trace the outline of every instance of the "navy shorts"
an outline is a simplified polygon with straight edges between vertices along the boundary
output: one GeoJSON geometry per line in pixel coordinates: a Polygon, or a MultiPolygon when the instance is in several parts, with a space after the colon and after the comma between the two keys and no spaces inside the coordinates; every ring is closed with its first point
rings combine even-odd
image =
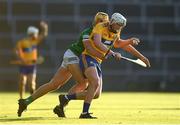
{"type": "Polygon", "coordinates": [[[20,66],[19,69],[20,73],[23,74],[27,75],[28,74],[32,74],[36,73],[36,65],[30,65],[26,66],[20,66]]]}
{"type": "Polygon", "coordinates": [[[88,55],[83,54],[80,56],[80,60],[79,64],[82,71],[84,74],[85,69],[92,66],[95,67],[98,73],[98,76],[101,77],[102,76],[101,65],[102,64],[99,64],[97,60],[88,55]]]}

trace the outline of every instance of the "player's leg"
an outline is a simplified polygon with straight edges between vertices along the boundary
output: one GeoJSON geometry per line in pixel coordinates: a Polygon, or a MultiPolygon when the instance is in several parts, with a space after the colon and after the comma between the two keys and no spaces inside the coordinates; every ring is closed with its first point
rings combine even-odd
{"type": "Polygon", "coordinates": [[[25,100],[25,101],[27,105],[34,101],[35,100],[51,91],[55,90],[57,89],[65,83],[71,78],[71,74],[70,73],[66,68],[60,67],[56,73],[51,80],[47,83],[39,87],[31,96],[26,99],[25,100]]]}
{"type": "Polygon", "coordinates": [[[98,89],[101,90],[100,87],[101,89],[101,70],[100,65],[95,59],[91,57],[86,55],[82,55],[82,57],[80,63],[83,63],[84,65],[85,70],[85,74],[87,78],[89,83],[86,95],[83,106],[83,110],[80,116],[80,118],[95,118],[97,117],[92,117],[89,112],[89,110],[92,100],[98,91],[98,89]]]}
{"type": "Polygon", "coordinates": [[[27,77],[27,82],[29,90],[31,95],[35,92],[36,86],[36,73],[32,73],[34,74],[28,74],[27,77]]]}
{"type": "Polygon", "coordinates": [[[20,76],[19,88],[20,92],[20,99],[18,101],[19,106],[21,105],[21,108],[22,109],[19,108],[17,113],[19,117],[20,115],[21,117],[21,112],[25,110],[26,110],[27,105],[26,107],[26,105],[22,105],[20,104],[23,104],[23,100],[22,97],[23,99],[23,94],[25,91],[25,86],[27,79],[27,75],[26,75],[23,73],[21,73],[20,76]]]}
{"type": "MultiPolygon", "coordinates": [[[[31,101],[27,101],[27,105],[33,101],[34,100],[35,100],[40,97],[53,90],[56,90],[57,89],[67,81],[70,79],[71,75],[67,68],[65,63],[64,60],[63,61],[62,64],[54,76],[51,80],[51,81],[45,84],[38,88],[38,90],[31,96],[26,99],[31,101]]],[[[37,70],[31,69],[31,73],[35,73],[36,71],[37,70]]],[[[66,53],[65,52],[63,59],[64,59],[66,57],[66,53]]],[[[30,74],[30,71],[29,72],[30,74]]]]}
{"type": "Polygon", "coordinates": [[[84,90],[87,86],[86,81],[83,75],[79,66],[79,59],[71,50],[67,50],[66,57],[64,63],[67,67],[68,69],[71,73],[73,77],[77,82],[77,84],[71,88],[69,92],[68,91],[68,95],[64,96],[66,95],[59,95],[59,100],[60,104],[58,105],[53,109],[54,113],[58,115],[58,117],[65,117],[64,111],[64,107],[68,104],[69,100],[74,99],[76,99],[76,95],[74,93],[78,91],[78,92],[84,90]]]}
{"type": "MultiPolygon", "coordinates": [[[[69,94],[65,96],[67,100],[77,99],[76,98],[75,92],[78,92],[83,90],[87,87],[87,83],[86,83],[87,81],[82,73],[82,72],[79,66],[79,63],[76,63],[72,64],[68,64],[68,68],[71,73],[73,77],[77,83],[75,86],[73,86],[68,93],[69,94]]],[[[65,104],[60,103],[63,105],[65,104]]]]}
{"type": "MultiPolygon", "coordinates": [[[[60,104],[55,107],[53,111],[54,111],[54,113],[58,115],[60,117],[65,117],[64,111],[64,107],[67,105],[70,100],[83,99],[84,99],[86,93],[82,92],[83,93],[78,93],[80,92],[86,89],[87,85],[87,81],[82,73],[82,72],[79,66],[79,58],[77,56],[73,56],[77,58],[72,58],[74,59],[76,60],[73,61],[68,63],[68,68],[74,78],[77,82],[79,84],[77,84],[71,88],[68,94],[66,95],[59,95],[59,100],[60,104]],[[78,96],[76,96],[76,94],[77,92],[78,94],[78,96]]],[[[69,57],[69,59],[73,57],[72,56],[74,55],[71,55],[71,57],[69,57]]]]}
{"type": "Polygon", "coordinates": [[[51,80],[47,83],[41,86],[36,90],[34,94],[32,94],[32,99],[35,100],[44,95],[48,93],[49,92],[53,91],[57,89],[67,82],[71,77],[72,76],[71,74],[66,68],[60,67],[56,73],[51,80]]]}
{"type": "MultiPolygon", "coordinates": [[[[64,96],[65,95],[59,95],[60,107],[63,108],[70,100],[79,99],[84,99],[86,93],[81,91],[84,91],[87,87],[88,83],[87,82],[87,78],[86,80],[79,65],[79,58],[76,56],[75,55],[73,56],[78,58],[75,58],[75,60],[71,62],[69,62],[67,66],[73,77],[77,83],[69,90],[68,94],[64,96]],[[78,93],[78,95],[75,94],[78,93]]],[[[72,58],[71,56],[70,58],[72,58]]]]}
{"type": "MultiPolygon", "coordinates": [[[[71,89],[73,90],[69,92],[68,95],[75,94],[76,94],[76,100],[84,100],[86,96],[87,92],[87,90],[86,90],[88,86],[88,81],[86,78],[86,84],[78,84],[78,83],[74,85],[71,89]]],[[[98,73],[100,77],[100,85],[99,85],[97,90],[95,94],[93,99],[95,99],[99,98],[102,92],[102,78],[101,71],[98,71],[98,73]]],[[[62,98],[66,98],[62,94],[60,97],[60,101],[62,98]]]]}
{"type": "MultiPolygon", "coordinates": [[[[68,51],[70,50],[67,50],[64,55],[62,64],[60,68],[58,70],[54,76],[51,80],[51,81],[43,85],[36,90],[32,95],[27,98],[22,100],[23,101],[20,101],[24,103],[19,103],[18,116],[21,116],[22,112],[27,108],[27,104],[28,105],[34,101],[35,100],[51,91],[55,90],[57,89],[68,81],[71,77],[72,76],[67,67],[67,65],[72,62],[74,58],[75,57],[71,58],[72,56],[71,52],[68,51]]],[[[77,58],[79,59],[78,56],[77,58]]]]}
{"type": "Polygon", "coordinates": [[[79,66],[79,63],[74,63],[76,64],[70,64],[69,63],[68,68],[76,82],[76,83],[68,92],[68,94],[73,94],[77,92],[80,92],[87,88],[88,84],[87,78],[86,80],[79,66]]]}
{"type": "Polygon", "coordinates": [[[67,61],[67,65],[68,69],[71,73],[73,77],[76,82],[76,85],[71,88],[68,93],[68,94],[72,94],[78,91],[78,92],[84,90],[87,86],[87,81],[84,76],[80,68],[79,63],[79,57],[77,57],[71,50],[69,51],[68,49],[69,53],[68,60],[72,60],[68,62],[67,61]]]}
{"type": "MultiPolygon", "coordinates": [[[[66,95],[59,95],[59,97],[60,105],[58,105],[54,108],[53,112],[54,110],[54,113],[58,115],[58,117],[65,117],[64,108],[70,100],[69,100],[64,96],[66,95]],[[63,106],[60,104],[64,104],[63,106]]],[[[73,99],[78,100],[84,100],[87,94],[87,90],[84,89],[87,88],[82,85],[77,83],[77,84],[72,87],[76,87],[75,88],[77,87],[77,89],[74,89],[70,95],[72,95],[75,91],[76,98],[73,99]]],[[[92,99],[96,99],[100,97],[102,90],[102,77],[100,77],[100,85],[99,85],[95,95],[94,94],[94,98],[92,99]]],[[[88,117],[90,116],[85,116],[88,117]]]]}
{"type": "MultiPolygon", "coordinates": [[[[88,84],[84,85],[85,84],[78,84],[78,83],[74,85],[71,89],[73,89],[73,91],[70,91],[73,93],[68,93],[68,95],[75,94],[76,94],[76,100],[84,100],[86,96],[87,92],[87,90],[86,90],[88,86],[88,84]]],[[[99,98],[102,92],[102,77],[100,77],[100,85],[99,85],[97,90],[95,94],[93,99],[95,99],[99,98]]],[[[62,98],[65,98],[65,95],[61,95],[59,98],[59,100],[62,100],[62,98]]],[[[88,82],[86,79],[87,83],[88,83],[88,82]]]]}
{"type": "MultiPolygon", "coordinates": [[[[68,95],[75,94],[76,94],[76,100],[84,100],[86,96],[87,92],[87,90],[86,90],[88,86],[88,81],[86,78],[86,84],[81,84],[77,83],[69,90],[68,95]]],[[[102,75],[100,75],[100,85],[99,85],[97,90],[93,99],[95,99],[99,98],[102,92],[102,75]]],[[[66,95],[61,95],[60,97],[60,101],[62,98],[66,98],[64,96],[66,95]]],[[[101,74],[101,70],[100,72],[97,73],[101,74]]]]}
{"type": "Polygon", "coordinates": [[[75,85],[73,85],[73,88],[72,86],[68,92],[68,94],[72,94],[80,92],[84,92],[84,91],[88,86],[88,82],[86,79],[85,83],[77,83],[77,81],[75,85]]]}
{"type": "MultiPolygon", "coordinates": [[[[65,96],[63,100],[70,100],[77,99],[75,100],[79,99],[77,100],[81,99],[85,99],[84,98],[86,95],[86,91],[84,91],[87,87],[88,83],[87,85],[87,79],[85,79],[83,73],[82,75],[82,71],[78,65],[72,64],[74,65],[69,65],[71,66],[69,70],[71,70],[71,73],[75,76],[73,77],[78,81],[79,80],[79,83],[74,86],[73,85],[74,89],[72,89],[72,92],[71,90],[69,95],[69,93],[66,95],[65,96]],[[80,78],[78,79],[76,79],[76,78],[80,78]],[[80,81],[79,79],[81,79],[81,81],[80,81]],[[75,93],[73,94],[71,94],[71,93],[75,93]]],[[[91,66],[96,68],[96,67],[95,63],[97,62],[93,63],[89,63],[90,62],[95,60],[93,59],[92,59],[88,57],[89,58],[87,58],[89,64],[87,65],[89,66],[88,69],[91,66]]],[[[98,71],[98,75],[101,74],[101,69],[99,73],[98,71]]],[[[80,65],[85,65],[81,63],[80,65]]]]}
{"type": "Polygon", "coordinates": [[[96,99],[100,97],[102,92],[102,83],[103,85],[102,80],[102,76],[100,76],[100,85],[99,85],[95,95],[94,94],[94,98],[92,99],[96,99]]]}
{"type": "Polygon", "coordinates": [[[87,100],[87,98],[84,97],[86,97],[88,92],[84,91],[82,92],[78,92],[73,94],[61,95],[59,97],[60,105],[58,105],[53,109],[54,113],[58,115],[58,117],[65,117],[64,108],[68,103],[71,100],[77,100],[86,99],[86,103],[85,101],[83,110],[84,112],[81,114],[86,113],[84,114],[85,116],[82,115],[82,119],[83,117],[94,118],[88,114],[90,113],[88,112],[91,101],[94,96],[94,92],[95,94],[97,87],[98,89],[98,85],[95,84],[99,84],[99,79],[97,74],[98,74],[95,67],[89,67],[87,70],[87,75],[91,76],[87,79],[89,80],[89,78],[92,83],[92,85],[89,85],[88,88],[90,92],[89,91],[90,97],[89,95],[87,100]]]}
{"type": "Polygon", "coordinates": [[[30,93],[31,94],[33,94],[35,92],[36,86],[36,65],[32,65],[28,67],[27,73],[28,73],[27,77],[27,81],[30,93]]]}
{"type": "Polygon", "coordinates": [[[86,81],[84,76],[83,75],[81,70],[79,66],[79,57],[76,56],[71,50],[67,50],[65,54],[66,56],[64,58],[65,62],[64,60],[64,63],[67,67],[70,72],[75,80],[78,84],[75,85],[77,86],[73,86],[70,90],[68,95],[64,97],[67,97],[63,99],[63,98],[61,99],[62,96],[61,95],[59,96],[60,102],[60,106],[64,107],[68,102],[69,100],[77,98],[76,97],[74,93],[77,91],[81,91],[83,88],[83,91],[86,87],[86,81]]]}
{"type": "Polygon", "coordinates": [[[100,84],[100,79],[97,68],[99,65],[99,64],[95,59],[91,57],[86,55],[82,55],[80,59],[80,65],[83,72],[84,70],[84,73],[88,80],[89,84],[88,86],[86,95],[83,106],[83,110],[80,116],[80,118],[95,118],[90,115],[89,110],[92,100],[93,99],[96,92],[100,84]]]}
{"type": "Polygon", "coordinates": [[[71,74],[70,73],[67,69],[60,67],[54,76],[51,81],[45,84],[40,87],[30,96],[28,98],[19,100],[19,103],[18,116],[21,116],[22,112],[27,108],[27,106],[40,97],[46,94],[51,91],[56,89],[62,85],[71,78],[71,74]]]}
{"type": "Polygon", "coordinates": [[[97,90],[95,94],[93,99],[96,99],[100,97],[102,92],[102,87],[103,83],[102,76],[102,72],[100,67],[97,67],[97,69],[100,81],[100,85],[99,85],[97,90]]]}
{"type": "Polygon", "coordinates": [[[25,92],[27,79],[28,69],[29,71],[28,67],[29,68],[28,66],[20,66],[19,69],[20,74],[19,77],[19,87],[20,99],[22,99],[25,92]]]}
{"type": "Polygon", "coordinates": [[[76,83],[70,90],[67,95],[59,95],[59,105],[56,105],[56,106],[53,110],[54,113],[58,115],[58,117],[65,117],[64,108],[69,102],[71,100],[84,100],[84,99],[86,95],[86,90],[85,90],[87,86],[87,85],[83,83],[83,84],[76,83]]]}
{"type": "Polygon", "coordinates": [[[96,69],[96,67],[90,67],[86,69],[85,74],[89,81],[89,84],[86,95],[83,106],[83,110],[80,116],[80,118],[94,118],[96,117],[92,117],[89,112],[89,110],[92,100],[94,97],[96,92],[99,87],[100,83],[100,79],[98,75],[98,73],[96,69]]]}
{"type": "Polygon", "coordinates": [[[20,99],[22,99],[25,92],[25,89],[27,78],[25,74],[20,73],[19,78],[19,84],[18,82],[19,86],[19,91],[20,99]]]}
{"type": "Polygon", "coordinates": [[[51,91],[55,90],[61,86],[65,83],[71,78],[71,74],[70,73],[66,68],[60,67],[54,76],[51,80],[51,81],[39,87],[32,95],[25,99],[20,100],[19,103],[18,116],[21,116],[22,112],[27,108],[27,106],[40,97],[46,94],[51,91]]]}

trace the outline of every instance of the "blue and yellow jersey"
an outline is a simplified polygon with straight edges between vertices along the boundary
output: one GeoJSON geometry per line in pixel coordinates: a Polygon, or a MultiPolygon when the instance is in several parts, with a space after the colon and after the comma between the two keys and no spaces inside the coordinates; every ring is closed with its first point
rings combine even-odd
{"type": "Polygon", "coordinates": [[[17,49],[19,50],[20,58],[24,60],[25,61],[30,62],[26,65],[31,65],[32,63],[32,61],[37,60],[37,54],[38,54],[37,50],[37,46],[40,41],[38,40],[40,39],[34,39],[34,40],[26,38],[24,39],[23,39],[17,42],[16,49],[17,49]]]}
{"type": "MultiPolygon", "coordinates": [[[[120,38],[120,32],[116,33],[110,32],[108,28],[109,24],[107,22],[105,23],[101,23],[97,25],[94,27],[89,39],[90,39],[91,44],[94,49],[100,52],[101,52],[105,57],[106,53],[102,51],[94,45],[94,43],[93,38],[94,34],[100,34],[102,39],[101,38],[101,42],[105,45],[106,45],[106,47],[110,49],[110,46],[111,48],[114,44],[114,41],[120,38]]],[[[95,59],[100,63],[103,61],[99,58],[94,56],[90,53],[89,54],[87,50],[86,52],[86,48],[83,53],[84,54],[88,55],[94,58],[95,59]]]]}

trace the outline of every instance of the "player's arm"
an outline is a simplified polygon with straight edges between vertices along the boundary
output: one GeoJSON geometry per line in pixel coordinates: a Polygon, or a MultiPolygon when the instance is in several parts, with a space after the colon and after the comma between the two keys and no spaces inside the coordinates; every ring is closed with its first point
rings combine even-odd
{"type": "Polygon", "coordinates": [[[22,55],[22,51],[19,49],[15,48],[14,51],[18,59],[21,59],[22,55]]]}
{"type": "Polygon", "coordinates": [[[101,59],[104,59],[104,54],[99,51],[98,51],[94,48],[93,47],[89,39],[85,39],[87,40],[83,40],[83,44],[86,49],[86,51],[94,56],[95,56],[101,59]]]}
{"type": "Polygon", "coordinates": [[[40,22],[41,32],[42,33],[40,33],[38,38],[39,40],[40,43],[46,36],[47,38],[48,32],[48,24],[46,22],[42,21],[40,22]]]}
{"type": "Polygon", "coordinates": [[[106,59],[111,56],[113,55],[117,60],[120,60],[121,56],[120,53],[113,52],[111,49],[106,47],[101,41],[101,35],[99,34],[94,34],[94,44],[98,49],[99,50],[104,53],[105,53],[104,58],[106,59]]]}
{"type": "Polygon", "coordinates": [[[14,49],[14,53],[16,54],[17,58],[21,60],[23,55],[23,52],[21,46],[20,48],[20,43],[18,42],[14,49]]]}
{"type": "Polygon", "coordinates": [[[134,38],[126,39],[128,40],[119,39],[115,41],[114,46],[116,48],[122,48],[128,45],[134,45],[132,46],[137,45],[141,42],[140,41],[138,38],[132,37],[134,38]]]}
{"type": "Polygon", "coordinates": [[[98,49],[104,53],[108,52],[108,48],[101,42],[102,37],[101,34],[95,33],[94,32],[93,38],[94,44],[98,49]]]}
{"type": "Polygon", "coordinates": [[[122,48],[122,49],[130,53],[140,59],[149,67],[151,67],[150,63],[148,59],[149,58],[147,58],[137,50],[131,45],[128,45],[122,48]]]}
{"type": "Polygon", "coordinates": [[[94,45],[97,49],[103,53],[107,53],[109,49],[103,44],[101,40],[102,40],[103,29],[102,31],[103,25],[101,24],[99,24],[94,27],[92,32],[93,32],[92,36],[91,40],[92,39],[94,45]]]}
{"type": "Polygon", "coordinates": [[[21,62],[25,63],[25,61],[23,57],[24,53],[23,55],[23,52],[22,48],[19,42],[14,49],[14,51],[18,60],[23,61],[21,62]]]}
{"type": "Polygon", "coordinates": [[[86,41],[83,41],[84,46],[88,52],[92,54],[92,55],[97,57],[103,60],[108,58],[109,56],[113,56],[115,59],[120,60],[121,58],[121,54],[117,52],[113,52],[112,50],[107,50],[109,51],[107,55],[105,55],[99,51],[98,51],[92,47],[92,45],[90,41],[88,40],[84,40],[86,41]]]}
{"type": "Polygon", "coordinates": [[[102,53],[94,48],[92,44],[89,39],[90,35],[91,32],[83,32],[82,37],[83,37],[82,41],[85,48],[87,52],[94,56],[99,58],[101,59],[105,58],[104,57],[103,53],[102,53]]]}
{"type": "Polygon", "coordinates": [[[92,46],[89,40],[87,40],[83,42],[84,45],[87,51],[92,54],[92,55],[97,57],[103,60],[108,58],[109,56],[113,56],[115,59],[120,60],[121,58],[121,54],[118,52],[114,52],[111,50],[110,49],[107,55],[105,55],[99,51],[95,50],[92,46]]]}

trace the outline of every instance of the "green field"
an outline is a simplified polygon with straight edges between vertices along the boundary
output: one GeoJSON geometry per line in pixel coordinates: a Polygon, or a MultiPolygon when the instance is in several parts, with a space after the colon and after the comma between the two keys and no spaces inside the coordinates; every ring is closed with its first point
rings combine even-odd
{"type": "Polygon", "coordinates": [[[29,106],[27,111],[23,113],[22,117],[18,118],[16,113],[18,106],[17,102],[18,98],[18,93],[0,93],[0,124],[9,124],[13,125],[18,124],[73,124],[94,124],[92,125],[101,124],[145,124],[143,125],[150,124],[168,124],[166,125],[175,124],[180,124],[180,93],[103,93],[100,99],[94,100],[91,107],[91,112],[93,112],[93,115],[98,117],[98,119],[94,119],[84,120],[78,118],[82,110],[82,106],[83,102],[81,101],[71,101],[66,109],[66,114],[67,118],[59,118],[51,111],[58,102],[57,97],[58,93],[50,93],[45,96],[34,102],[29,106]]]}

